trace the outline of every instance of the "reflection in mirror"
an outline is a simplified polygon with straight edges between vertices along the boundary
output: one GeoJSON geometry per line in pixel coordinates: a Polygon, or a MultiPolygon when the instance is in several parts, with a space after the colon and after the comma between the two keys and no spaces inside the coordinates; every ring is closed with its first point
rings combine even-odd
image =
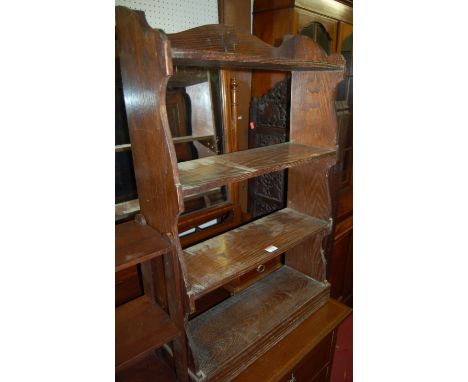
{"type": "MultiPolygon", "coordinates": [[[[223,152],[221,143],[222,129],[215,121],[221,119],[215,117],[215,109],[214,104],[218,98],[219,84],[217,73],[203,68],[174,67],[174,73],[168,83],[166,97],[166,108],[178,162],[196,159],[219,154],[223,152]]],[[[184,214],[219,205],[227,201],[226,187],[218,187],[201,194],[195,195],[184,199],[184,214]]]]}
{"type": "MultiPolygon", "coordinates": [[[[223,153],[224,141],[221,110],[219,71],[215,70],[207,70],[203,68],[174,67],[173,75],[168,81],[166,96],[166,107],[169,124],[178,162],[187,161],[223,153]]],[[[120,79],[116,77],[116,221],[131,219],[139,210],[133,166],[131,155],[131,150],[120,79]]],[[[223,186],[215,188],[203,193],[184,198],[184,214],[190,213],[204,209],[218,206],[229,201],[227,187],[223,186]]]]}

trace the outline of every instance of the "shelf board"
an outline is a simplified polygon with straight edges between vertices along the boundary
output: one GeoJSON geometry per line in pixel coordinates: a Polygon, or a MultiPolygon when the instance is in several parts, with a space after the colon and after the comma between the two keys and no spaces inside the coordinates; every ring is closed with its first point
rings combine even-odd
{"type": "Polygon", "coordinates": [[[131,200],[115,204],[115,220],[118,221],[129,217],[133,214],[134,214],[140,210],[139,201],[139,199],[134,199],[132,200],[131,200]]]}
{"type": "Polygon", "coordinates": [[[330,63],[281,57],[263,57],[256,55],[238,53],[224,52],[219,52],[206,50],[179,48],[172,48],[172,57],[174,65],[189,66],[198,66],[216,68],[240,68],[245,69],[268,70],[291,71],[308,71],[312,70],[319,71],[321,70],[334,71],[342,70],[342,66],[330,63]]]}
{"type": "Polygon", "coordinates": [[[171,341],[178,336],[180,332],[165,312],[156,304],[151,302],[147,296],[142,296],[127,303],[117,308],[115,321],[116,327],[116,370],[120,370],[142,358],[150,352],[160,347],[164,344],[171,341]]]}
{"type": "Polygon", "coordinates": [[[241,372],[283,338],[314,312],[327,302],[329,298],[329,287],[287,266],[282,268],[235,296],[219,304],[190,321],[188,325],[191,333],[193,354],[197,359],[200,371],[210,380],[229,380],[241,372]]]}
{"type": "Polygon", "coordinates": [[[290,208],[286,208],[233,230],[227,232],[195,245],[184,250],[188,275],[189,287],[188,294],[194,300],[242,275],[293,247],[297,245],[309,236],[328,228],[328,222],[298,212],[290,208]],[[278,248],[270,252],[265,249],[271,246],[278,248]]]}
{"type": "Polygon", "coordinates": [[[184,162],[178,164],[180,181],[183,188],[184,196],[188,196],[208,190],[212,188],[239,181],[272,172],[307,163],[315,159],[336,154],[336,150],[328,148],[321,148],[289,142],[279,144],[225,154],[207,157],[184,162]]]}
{"type": "Polygon", "coordinates": [[[148,225],[141,225],[135,221],[132,221],[115,225],[115,272],[119,271],[164,254],[170,252],[170,243],[158,232],[148,225]]]}

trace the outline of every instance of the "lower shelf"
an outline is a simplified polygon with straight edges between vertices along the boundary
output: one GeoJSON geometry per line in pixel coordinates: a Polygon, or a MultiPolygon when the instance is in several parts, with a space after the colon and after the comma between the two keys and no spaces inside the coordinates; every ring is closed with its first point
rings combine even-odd
{"type": "Polygon", "coordinates": [[[164,344],[173,340],[180,334],[179,331],[169,317],[158,305],[151,302],[148,297],[142,296],[116,308],[116,370],[120,370],[146,355],[164,344]]]}
{"type": "Polygon", "coordinates": [[[196,300],[211,291],[230,282],[236,278],[249,272],[299,244],[307,238],[329,228],[329,222],[312,217],[289,208],[285,208],[269,215],[185,249],[184,253],[187,265],[189,286],[188,291],[189,296],[192,300],[196,300]]]}
{"type": "Polygon", "coordinates": [[[295,328],[315,311],[329,300],[329,285],[320,283],[313,279],[287,266],[282,268],[235,296],[225,301],[190,321],[188,326],[191,337],[192,352],[198,363],[199,370],[195,373],[203,380],[216,381],[229,381],[241,372],[295,328]]]}

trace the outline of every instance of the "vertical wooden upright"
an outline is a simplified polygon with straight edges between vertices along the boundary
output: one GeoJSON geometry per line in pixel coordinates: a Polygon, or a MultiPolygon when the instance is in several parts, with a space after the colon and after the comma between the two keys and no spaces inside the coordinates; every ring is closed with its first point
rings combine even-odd
{"type": "Polygon", "coordinates": [[[147,224],[166,236],[171,241],[172,251],[164,256],[164,272],[166,280],[166,297],[158,284],[156,276],[162,274],[161,267],[155,260],[142,265],[145,290],[154,300],[167,300],[169,314],[183,334],[173,341],[177,376],[180,381],[187,381],[187,351],[184,324],[184,308],[185,292],[182,280],[185,272],[177,258],[183,254],[178,239],[177,222],[178,216],[183,210],[183,198],[177,170],[177,160],[171,138],[166,112],[165,97],[168,78],[172,73],[172,64],[169,41],[162,31],[154,30],[148,25],[143,12],[135,12],[123,7],[116,7],[116,23],[121,64],[123,89],[127,115],[137,187],[139,198],[141,213],[147,224]]]}
{"type": "MultiPolygon", "coordinates": [[[[331,71],[312,72],[304,71],[292,71],[291,88],[290,133],[290,141],[318,147],[337,148],[337,122],[334,101],[336,97],[336,86],[343,78],[343,72],[331,71]]],[[[288,175],[288,197],[287,206],[311,216],[330,221],[330,230],[310,239],[301,246],[289,251],[286,257],[286,264],[297,269],[306,274],[320,280],[325,281],[326,269],[319,264],[325,263],[324,248],[323,243],[330,233],[332,226],[332,210],[329,180],[330,169],[336,163],[336,157],[326,157],[306,166],[300,166],[290,169],[288,175]]],[[[295,59],[318,60],[343,65],[344,61],[342,55],[334,54],[329,56],[315,43],[316,48],[312,50],[305,48],[311,45],[311,41],[307,37],[297,36],[290,48],[294,50],[295,59]]],[[[283,42],[287,45],[293,40],[283,42]]]]}

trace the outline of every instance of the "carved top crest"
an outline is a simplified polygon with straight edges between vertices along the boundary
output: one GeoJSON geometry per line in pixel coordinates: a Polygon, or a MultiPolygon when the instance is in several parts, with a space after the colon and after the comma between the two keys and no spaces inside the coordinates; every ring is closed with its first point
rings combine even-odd
{"type": "Polygon", "coordinates": [[[171,44],[174,63],[202,65],[210,65],[222,67],[240,67],[264,69],[295,70],[343,70],[345,61],[341,55],[335,54],[328,56],[321,47],[308,37],[298,35],[285,37],[281,46],[273,47],[249,33],[237,29],[233,26],[220,24],[212,24],[191,29],[178,33],[168,35],[171,44]]]}

